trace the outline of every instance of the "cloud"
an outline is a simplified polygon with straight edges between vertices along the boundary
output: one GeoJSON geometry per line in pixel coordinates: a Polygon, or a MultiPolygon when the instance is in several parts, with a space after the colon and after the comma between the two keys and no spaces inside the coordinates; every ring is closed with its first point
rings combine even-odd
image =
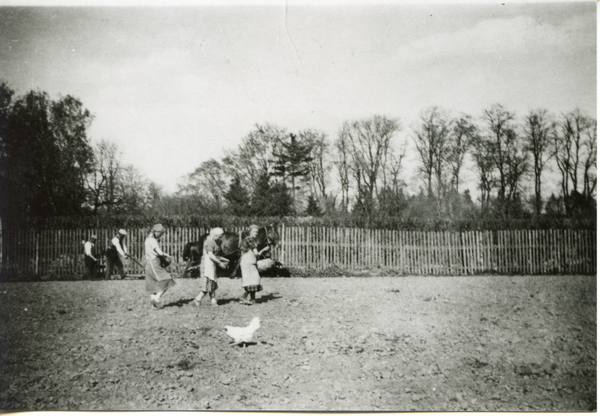
{"type": "Polygon", "coordinates": [[[594,15],[573,17],[559,26],[547,23],[541,24],[533,16],[520,16],[512,18],[490,19],[483,20],[472,27],[466,28],[450,33],[440,33],[423,38],[402,47],[398,50],[397,58],[405,62],[417,62],[446,59],[487,56],[505,57],[539,53],[543,51],[553,51],[553,53],[571,53],[575,50],[595,48],[595,37],[589,35],[595,32],[594,15]]]}

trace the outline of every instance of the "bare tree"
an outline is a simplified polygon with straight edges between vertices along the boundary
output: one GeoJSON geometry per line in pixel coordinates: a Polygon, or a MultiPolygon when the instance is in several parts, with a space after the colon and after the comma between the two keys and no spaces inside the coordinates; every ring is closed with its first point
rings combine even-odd
{"type": "Polygon", "coordinates": [[[541,187],[543,170],[547,162],[553,156],[551,151],[552,141],[551,133],[553,128],[553,124],[548,115],[547,111],[542,109],[537,109],[530,112],[526,118],[525,131],[525,149],[532,155],[533,159],[534,186],[535,198],[535,215],[539,217],[542,207],[541,187]]]}
{"type": "Polygon", "coordinates": [[[476,164],[476,167],[479,179],[478,188],[480,191],[480,201],[482,212],[486,213],[489,209],[491,193],[496,186],[497,178],[495,175],[495,169],[490,147],[481,135],[475,135],[472,142],[473,146],[472,154],[476,164]]]}
{"type": "Polygon", "coordinates": [[[327,135],[323,132],[312,130],[300,131],[299,136],[303,141],[311,144],[311,162],[308,164],[309,170],[308,180],[311,193],[320,197],[326,197],[329,178],[329,174],[331,170],[331,166],[328,161],[329,151],[329,143],[327,140],[327,135]]]}
{"type": "Polygon", "coordinates": [[[561,174],[561,179],[560,184],[563,201],[568,197],[570,185],[569,176],[569,172],[571,169],[572,148],[573,144],[571,130],[568,124],[561,120],[558,124],[553,133],[553,152],[557,166],[561,174]]]}
{"type": "Polygon", "coordinates": [[[93,208],[94,214],[97,214],[101,207],[105,207],[109,215],[112,211],[112,208],[123,201],[118,198],[117,188],[120,172],[122,168],[121,163],[121,155],[116,144],[102,139],[95,147],[94,152],[94,168],[92,172],[86,179],[87,187],[91,196],[90,204],[93,208]]]}
{"type": "Polygon", "coordinates": [[[149,181],[147,187],[147,203],[149,207],[148,211],[154,215],[159,215],[164,206],[163,207],[163,202],[165,195],[161,186],[153,181],[149,181]]]}
{"type": "Polygon", "coordinates": [[[304,140],[311,143],[312,147],[310,155],[312,159],[309,165],[309,174],[307,177],[311,194],[315,196],[320,206],[322,212],[332,213],[335,209],[335,204],[336,196],[328,192],[330,185],[330,177],[333,166],[331,151],[331,144],[327,139],[327,135],[323,132],[315,130],[306,130],[299,133],[299,136],[304,140]]]}
{"type": "Polygon", "coordinates": [[[496,104],[484,112],[484,119],[487,125],[487,135],[484,136],[484,140],[490,148],[490,156],[498,172],[498,195],[499,203],[502,205],[504,214],[508,214],[511,208],[513,202],[515,202],[521,190],[520,188],[521,182],[528,169],[527,158],[513,122],[515,114],[505,110],[503,106],[496,104]]]}
{"type": "Polygon", "coordinates": [[[120,171],[120,175],[117,185],[119,199],[123,202],[117,207],[121,213],[133,214],[146,212],[150,207],[150,195],[148,191],[150,183],[134,166],[127,165],[120,171]]]}
{"type": "Polygon", "coordinates": [[[485,115],[484,118],[487,123],[488,135],[484,138],[491,151],[489,154],[499,174],[498,181],[499,190],[498,195],[501,200],[505,199],[506,193],[508,170],[507,162],[508,154],[507,144],[516,139],[516,133],[511,123],[514,118],[514,114],[506,110],[500,105],[495,105],[490,109],[484,111],[485,115]]]}
{"type": "Polygon", "coordinates": [[[223,196],[227,189],[227,184],[229,179],[222,166],[215,158],[204,162],[192,173],[188,175],[184,184],[179,186],[178,194],[183,195],[190,195],[203,196],[205,200],[209,198],[215,208],[221,208],[223,205],[223,196]]]}
{"type": "Polygon", "coordinates": [[[105,212],[109,214],[125,213],[129,214],[138,213],[148,207],[150,195],[148,190],[150,183],[132,165],[124,165],[121,160],[121,153],[117,145],[106,140],[101,140],[94,149],[94,157],[93,172],[85,178],[89,196],[88,204],[92,207],[94,214],[105,212]]]}
{"type": "Polygon", "coordinates": [[[581,194],[587,199],[591,198],[596,186],[596,120],[584,115],[581,110],[577,109],[572,112],[563,115],[553,135],[553,149],[555,160],[561,174],[561,190],[567,214],[572,215],[573,211],[573,203],[571,195],[581,194]],[[578,188],[582,178],[583,189],[578,188]]]}
{"type": "Polygon", "coordinates": [[[337,159],[333,162],[337,169],[341,190],[341,199],[340,206],[344,212],[347,212],[349,203],[350,177],[350,155],[348,139],[348,131],[349,125],[345,123],[338,134],[338,138],[334,145],[337,151],[337,159]]]}
{"type": "Polygon", "coordinates": [[[402,146],[400,150],[396,152],[392,151],[386,154],[384,167],[382,184],[384,188],[389,187],[397,195],[406,184],[400,177],[400,173],[402,168],[402,162],[406,153],[406,146],[402,146]]]}
{"type": "Polygon", "coordinates": [[[420,117],[421,123],[414,131],[414,141],[420,157],[422,165],[418,170],[423,174],[429,197],[433,196],[434,179],[436,183],[436,193],[439,201],[443,195],[446,182],[447,172],[446,156],[448,149],[448,142],[450,134],[450,124],[447,114],[436,107],[432,107],[422,112],[420,117]]]}
{"type": "Polygon", "coordinates": [[[261,175],[270,173],[274,164],[273,157],[273,153],[278,151],[282,141],[288,134],[286,130],[270,124],[262,126],[257,124],[254,130],[249,133],[243,138],[242,143],[235,151],[226,151],[222,162],[231,177],[238,175],[244,185],[253,189],[258,180],[261,175]]]}
{"type": "Polygon", "coordinates": [[[450,143],[451,125],[448,115],[445,111],[441,110],[436,107],[432,107],[422,112],[420,117],[421,121],[419,126],[415,129],[413,138],[419,154],[422,164],[419,169],[425,181],[427,188],[427,196],[431,199],[434,195],[434,187],[435,185],[436,204],[438,216],[442,216],[445,197],[448,189],[450,174],[450,166],[447,160],[450,150],[450,143]]]}
{"type": "Polygon", "coordinates": [[[471,147],[475,136],[477,135],[477,128],[473,122],[471,116],[467,115],[463,115],[453,121],[451,131],[449,137],[449,142],[448,151],[446,154],[446,159],[451,173],[450,186],[453,191],[458,192],[460,181],[460,174],[463,164],[465,156],[471,147]]]}
{"type": "Polygon", "coordinates": [[[595,120],[592,120],[591,125],[586,131],[586,137],[584,141],[584,146],[585,146],[587,155],[584,162],[584,193],[589,199],[594,195],[597,183],[597,124],[595,120]]]}
{"type": "Polygon", "coordinates": [[[357,201],[366,212],[370,213],[374,195],[376,196],[378,180],[383,169],[384,157],[391,149],[390,145],[393,135],[401,129],[399,121],[395,119],[389,119],[383,116],[376,115],[368,119],[344,123],[342,131],[347,141],[350,158],[350,168],[357,183],[358,196],[357,201]]]}

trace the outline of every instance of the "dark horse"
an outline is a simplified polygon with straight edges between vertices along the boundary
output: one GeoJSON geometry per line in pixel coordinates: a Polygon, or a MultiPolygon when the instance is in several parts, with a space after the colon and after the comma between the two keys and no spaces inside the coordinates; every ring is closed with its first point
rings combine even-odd
{"type": "MultiPolygon", "coordinates": [[[[220,245],[221,253],[215,253],[229,260],[228,270],[231,270],[230,278],[234,278],[239,268],[239,260],[241,256],[240,246],[243,239],[249,235],[249,231],[245,231],[238,233],[226,232],[222,235],[220,245]]],[[[204,243],[206,238],[209,234],[207,233],[201,236],[199,241],[187,243],[184,247],[183,254],[183,260],[187,262],[183,275],[184,278],[189,270],[199,266],[202,256],[204,243]]],[[[256,238],[258,251],[267,246],[270,248],[262,254],[262,258],[270,257],[272,250],[279,244],[279,236],[276,226],[272,224],[266,227],[261,227],[256,238]]]]}

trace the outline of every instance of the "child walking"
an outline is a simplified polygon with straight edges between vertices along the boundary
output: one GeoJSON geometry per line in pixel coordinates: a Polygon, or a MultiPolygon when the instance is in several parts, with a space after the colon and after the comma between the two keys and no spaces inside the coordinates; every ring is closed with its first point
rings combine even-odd
{"type": "Polygon", "coordinates": [[[168,254],[163,252],[160,247],[158,242],[166,231],[161,224],[155,224],[145,241],[146,260],[145,275],[146,291],[150,296],[152,309],[158,309],[162,308],[161,297],[167,290],[175,285],[175,281],[167,270],[161,265],[160,257],[172,258],[168,254]]]}
{"type": "Polygon", "coordinates": [[[263,251],[267,250],[270,247],[266,247],[258,253],[256,239],[259,229],[258,225],[252,225],[250,228],[250,235],[244,239],[242,243],[241,250],[242,256],[240,261],[240,265],[242,274],[242,286],[244,290],[244,294],[240,298],[240,303],[251,305],[256,303],[255,296],[256,292],[262,291],[261,280],[257,267],[257,259],[263,251]],[[251,300],[247,300],[249,296],[251,300]]]}
{"type": "Polygon", "coordinates": [[[218,285],[216,281],[216,271],[217,265],[222,268],[226,268],[227,266],[228,260],[215,254],[221,249],[218,244],[224,231],[220,228],[212,228],[204,243],[203,250],[202,263],[200,269],[203,270],[201,285],[201,290],[197,297],[193,301],[194,305],[199,306],[205,294],[209,293],[210,301],[212,306],[218,306],[216,295],[216,290],[218,289],[218,285]]]}

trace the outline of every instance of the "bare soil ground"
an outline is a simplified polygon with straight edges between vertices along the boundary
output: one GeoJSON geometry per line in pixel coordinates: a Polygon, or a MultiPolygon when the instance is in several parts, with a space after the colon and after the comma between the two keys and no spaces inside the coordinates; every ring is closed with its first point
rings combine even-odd
{"type": "Polygon", "coordinates": [[[240,280],[220,279],[219,307],[210,307],[207,301],[198,309],[190,302],[199,289],[196,279],[185,279],[165,295],[165,308],[151,311],[142,280],[15,283],[0,283],[0,410],[288,410],[353,411],[592,411],[596,409],[596,276],[475,276],[459,277],[264,278],[258,304],[247,307],[236,302],[241,290],[240,280]],[[255,342],[245,347],[230,347],[223,325],[245,326],[256,315],[263,321],[255,342]]]}

